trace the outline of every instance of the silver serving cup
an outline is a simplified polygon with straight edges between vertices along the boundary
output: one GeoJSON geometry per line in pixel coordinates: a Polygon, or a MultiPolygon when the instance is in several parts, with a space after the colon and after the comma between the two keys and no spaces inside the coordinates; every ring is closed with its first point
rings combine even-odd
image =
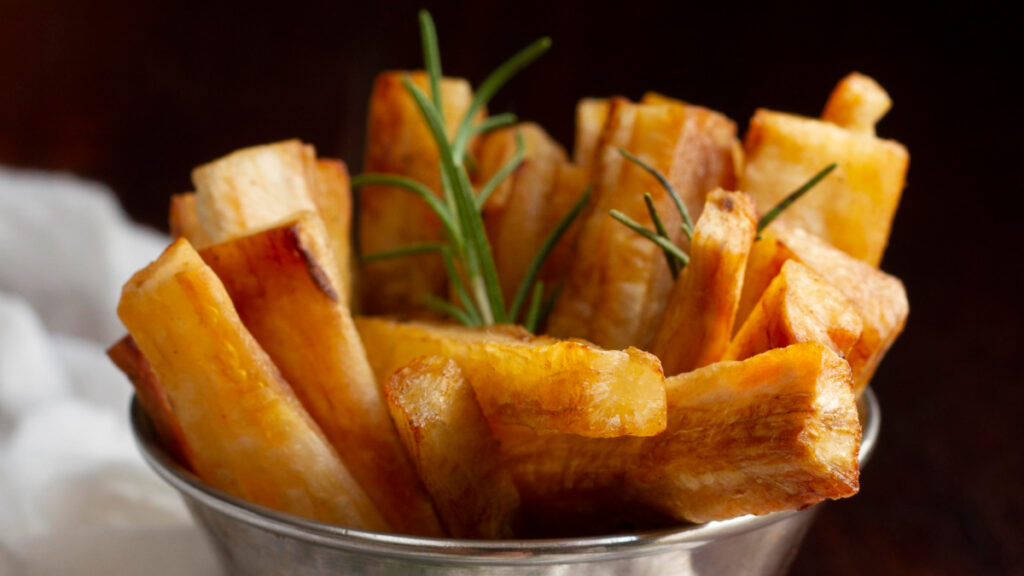
{"type": "MultiPolygon", "coordinates": [[[[202,527],[227,573],[233,576],[317,576],[351,574],[384,575],[424,574],[431,575],[469,575],[473,574],[516,575],[774,575],[786,572],[819,508],[743,517],[668,530],[594,537],[527,540],[479,541],[414,537],[350,529],[303,519],[255,505],[210,487],[175,462],[160,446],[150,421],[136,400],[132,402],[131,419],[136,440],[147,463],[181,494],[196,522],[202,527]]],[[[863,434],[860,463],[863,467],[874,448],[880,428],[880,410],[875,394],[868,388],[859,403],[863,434]]]]}

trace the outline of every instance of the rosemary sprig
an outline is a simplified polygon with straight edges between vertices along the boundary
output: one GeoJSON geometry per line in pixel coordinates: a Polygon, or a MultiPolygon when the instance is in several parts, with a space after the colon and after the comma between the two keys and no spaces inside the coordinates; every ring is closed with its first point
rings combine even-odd
{"type": "Polygon", "coordinates": [[[487,118],[482,121],[473,128],[473,134],[478,135],[503,127],[511,125],[516,123],[518,119],[513,113],[502,113],[487,118]]]}
{"type": "Polygon", "coordinates": [[[540,312],[542,305],[544,284],[541,280],[534,284],[530,302],[523,325],[530,332],[535,333],[539,319],[540,312]]]}
{"type": "Polygon", "coordinates": [[[545,37],[526,47],[495,70],[482,82],[465,114],[460,120],[454,138],[449,140],[445,127],[441,97],[441,63],[436,31],[430,14],[424,10],[419,15],[425,67],[428,77],[429,97],[406,77],[402,82],[423,117],[437,146],[440,159],[442,198],[437,198],[425,185],[400,176],[380,174],[366,174],[353,178],[352,187],[371,184],[395,186],[409,191],[423,199],[442,222],[446,244],[432,243],[414,245],[363,257],[364,262],[432,252],[440,253],[444,260],[446,271],[458,297],[459,306],[428,294],[424,299],[425,305],[469,325],[482,325],[512,321],[518,318],[527,293],[533,293],[526,319],[527,326],[536,329],[551,304],[543,301],[543,285],[536,277],[544,261],[589,197],[588,189],[545,241],[520,285],[512,305],[506,310],[494,260],[483,223],[481,210],[488,197],[522,162],[525,154],[522,139],[517,133],[517,151],[507,164],[477,192],[472,189],[466,167],[472,160],[466,146],[472,137],[517,122],[513,114],[497,114],[474,125],[475,116],[511,77],[546,51],[552,42],[545,37]]]}
{"type": "Polygon", "coordinates": [[[620,211],[614,209],[609,212],[612,217],[632,230],[651,241],[663,249],[667,255],[668,254],[675,259],[684,267],[689,263],[689,259],[688,255],[678,248],[670,239],[661,236],[649,230],[620,211]]]}
{"type": "MultiPolygon", "coordinates": [[[[539,322],[549,317],[555,303],[563,290],[565,283],[560,281],[554,288],[544,301],[541,306],[538,316],[538,325],[535,327],[539,328],[539,322]]],[[[531,330],[532,332],[536,332],[536,330],[531,330]]]]}
{"type": "MultiPolygon", "coordinates": [[[[650,193],[645,193],[644,198],[646,206],[654,224],[657,235],[665,238],[669,238],[667,231],[659,215],[653,202],[653,198],[650,193]]],[[[676,258],[669,251],[664,251],[667,263],[673,276],[677,277],[680,271],[680,265],[676,258]]]]}
{"type": "Polygon", "coordinates": [[[558,242],[589,200],[591,193],[590,187],[588,187],[568,212],[563,217],[549,235],[535,256],[521,281],[508,314],[509,318],[514,321],[517,317],[530,286],[535,281],[540,269],[558,242]]]}
{"type": "Polygon", "coordinates": [[[490,196],[507,177],[509,176],[521,165],[525,158],[525,145],[521,133],[516,132],[516,151],[510,160],[496,173],[492,177],[480,190],[476,199],[477,208],[482,209],[490,196]]]}
{"type": "Polygon", "coordinates": [[[620,148],[618,150],[621,155],[643,169],[656,178],[672,199],[682,219],[681,226],[688,239],[692,239],[693,230],[694,224],[686,207],[684,202],[664,175],[659,171],[642,160],[624,149],[620,148]]]}
{"type": "MultiPolygon", "coordinates": [[[[673,277],[678,277],[679,272],[690,262],[688,256],[676,247],[668,235],[664,224],[657,211],[650,193],[645,193],[644,200],[656,230],[652,232],[618,210],[609,211],[611,216],[628,227],[661,247],[665,254],[667,263],[673,277]]],[[[760,240],[762,231],[784,211],[821,181],[838,166],[835,162],[821,170],[796,190],[788,195],[758,221],[756,240],[760,240]]],[[[655,177],[673,200],[683,220],[681,226],[688,239],[692,240],[694,225],[686,208],[680,197],[665,177],[656,169],[626,150],[619,148],[620,154],[655,177]]]]}
{"type": "Polygon", "coordinates": [[[810,179],[797,189],[785,197],[758,221],[757,230],[757,240],[761,239],[761,232],[784,211],[796,201],[824,179],[830,173],[838,167],[837,163],[833,162],[814,175],[810,179]]]}

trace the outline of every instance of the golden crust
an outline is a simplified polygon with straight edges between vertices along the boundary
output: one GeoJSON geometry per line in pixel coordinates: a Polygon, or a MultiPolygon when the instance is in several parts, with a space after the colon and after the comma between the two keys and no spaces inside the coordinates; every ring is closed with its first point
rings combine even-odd
{"type": "Polygon", "coordinates": [[[234,303],[243,322],[277,366],[345,464],[390,525],[398,532],[419,535],[438,536],[443,534],[437,518],[395,434],[383,400],[350,313],[323,271],[332,264],[317,260],[324,237],[318,218],[308,217],[263,232],[206,248],[200,253],[208,265],[217,273],[234,303]]]}
{"type": "Polygon", "coordinates": [[[476,400],[473,390],[454,361],[434,356],[417,359],[394,374],[384,387],[391,415],[407,452],[414,462],[425,487],[430,494],[449,535],[458,538],[475,538],[492,539],[513,537],[520,499],[510,476],[502,466],[497,444],[476,400]]]}
{"type": "Polygon", "coordinates": [[[632,348],[624,351],[607,351],[583,341],[535,337],[519,328],[511,327],[483,330],[446,325],[364,318],[355,319],[378,382],[385,382],[397,370],[417,357],[436,355],[454,359],[472,384],[485,415],[493,422],[524,425],[541,432],[567,432],[593,437],[656,434],[665,428],[664,387],[660,364],[654,356],[632,348]]]}
{"type": "Polygon", "coordinates": [[[576,255],[562,294],[552,313],[548,330],[555,336],[585,338],[611,350],[647,344],[665,307],[673,278],[659,260],[663,258],[659,248],[609,217],[609,210],[616,209],[644,225],[652,225],[642,195],[649,192],[674,241],[686,247],[679,225],[680,216],[666,191],[653,177],[618,154],[622,147],[664,173],[683,199],[694,218],[699,217],[706,193],[717,186],[731,186],[734,181],[732,151],[736,127],[728,118],[704,108],[675,104],[635,104],[615,97],[609,101],[610,110],[598,146],[593,176],[594,196],[583,218],[576,244],[576,255]]]}
{"type": "Polygon", "coordinates": [[[125,285],[117,312],[156,374],[183,431],[191,454],[190,462],[197,475],[210,485],[260,505],[304,517],[363,529],[386,530],[390,527],[343,464],[270,359],[241,322],[222,283],[185,239],[178,239],[156,261],[139,272],[125,285]]]}
{"type": "Polygon", "coordinates": [[[749,253],[755,236],[757,225],[753,203],[745,194],[718,189],[709,194],[703,213],[695,227],[690,253],[690,261],[675,283],[663,316],[650,346],[650,351],[660,358],[666,374],[672,375],[702,367],[722,359],[731,338],[749,253]]]}

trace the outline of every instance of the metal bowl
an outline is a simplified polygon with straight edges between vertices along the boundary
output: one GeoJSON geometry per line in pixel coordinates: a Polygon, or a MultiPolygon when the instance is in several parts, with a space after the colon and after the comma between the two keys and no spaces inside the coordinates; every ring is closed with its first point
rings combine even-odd
{"type": "MultiPolygon", "coordinates": [[[[131,417],[135,438],[146,461],[160,476],[180,492],[195,521],[202,527],[227,573],[233,576],[295,575],[314,576],[345,574],[514,575],[643,575],[666,574],[695,575],[768,575],[785,573],[815,515],[817,506],[803,511],[788,511],[657,531],[593,537],[526,540],[480,541],[415,537],[350,529],[300,518],[261,507],[210,487],[174,461],[161,447],[149,418],[136,400],[132,400],[131,417]]],[[[864,465],[872,453],[879,432],[880,412],[876,396],[868,388],[859,401],[863,435],[859,464],[864,465]]]]}

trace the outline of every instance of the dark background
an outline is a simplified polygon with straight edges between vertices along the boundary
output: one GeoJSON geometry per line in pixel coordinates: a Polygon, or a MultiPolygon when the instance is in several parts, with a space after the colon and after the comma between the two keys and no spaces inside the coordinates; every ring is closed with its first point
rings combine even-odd
{"type": "MultiPolygon", "coordinates": [[[[885,414],[880,448],[862,476],[862,493],[854,499],[825,506],[793,568],[794,574],[1024,574],[1024,413],[1024,379],[1018,366],[1024,347],[1020,302],[1022,165],[1019,49],[1022,15],[1008,2],[907,11],[894,4],[828,3],[797,5],[711,6],[679,2],[560,3],[542,2],[444,4],[431,7],[439,27],[445,71],[477,82],[494,66],[538,35],[552,35],[555,48],[505,89],[490,108],[539,122],[570,147],[574,104],[582,96],[620,94],[632,97],[656,90],[720,110],[744,125],[757,106],[818,115],[833,84],[852,69],[871,75],[890,91],[896,106],[879,127],[880,134],[904,142],[912,154],[909,180],[883,267],[905,281],[913,307],[908,327],[873,381],[885,414]]],[[[321,154],[343,157],[359,172],[367,100],[373,75],[381,69],[420,67],[415,9],[423,3],[277,2],[272,7],[182,2],[0,2],[0,164],[69,171],[110,184],[133,217],[164,229],[168,195],[189,189],[190,168],[240,147],[296,136],[315,144],[321,154]]]]}

